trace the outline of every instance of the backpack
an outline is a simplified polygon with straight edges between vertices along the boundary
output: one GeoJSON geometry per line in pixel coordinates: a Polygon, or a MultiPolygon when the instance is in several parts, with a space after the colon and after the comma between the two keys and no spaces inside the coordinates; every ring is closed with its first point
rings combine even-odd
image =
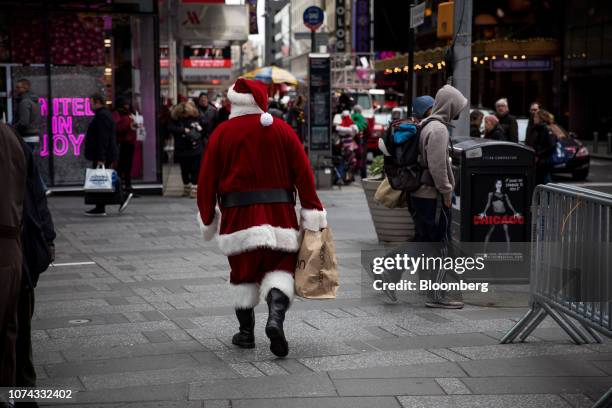
{"type": "Polygon", "coordinates": [[[383,141],[390,155],[384,157],[384,172],[392,188],[396,190],[401,190],[409,193],[415,191],[423,184],[421,180],[423,172],[426,168],[419,163],[419,144],[421,131],[427,124],[437,119],[433,119],[418,127],[415,123],[405,121],[400,123],[396,126],[391,126],[389,131],[384,134],[383,141]]]}

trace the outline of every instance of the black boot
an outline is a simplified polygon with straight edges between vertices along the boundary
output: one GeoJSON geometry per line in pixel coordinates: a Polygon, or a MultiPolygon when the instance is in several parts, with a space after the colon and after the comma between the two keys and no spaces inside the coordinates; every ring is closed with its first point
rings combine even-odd
{"type": "Polygon", "coordinates": [[[266,298],[269,309],[269,315],[265,331],[267,336],[271,340],[270,349],[272,353],[279,357],[285,357],[288,353],[288,344],[286,340],[283,328],[283,324],[285,317],[285,313],[289,306],[290,300],[283,292],[273,287],[269,292],[266,298]]]}
{"type": "Polygon", "coordinates": [[[254,332],[255,320],[254,309],[236,309],[235,311],[240,325],[239,332],[234,335],[231,343],[241,348],[255,348],[255,343],[254,332]]]}

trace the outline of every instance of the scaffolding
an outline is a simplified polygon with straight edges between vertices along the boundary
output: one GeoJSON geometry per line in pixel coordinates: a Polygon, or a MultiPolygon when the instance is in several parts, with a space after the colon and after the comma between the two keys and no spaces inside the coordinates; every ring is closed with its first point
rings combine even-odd
{"type": "Polygon", "coordinates": [[[374,61],[374,53],[330,53],[331,63],[331,69],[332,89],[339,90],[368,90],[376,87],[374,80],[374,76],[375,72],[373,63],[374,61]]]}

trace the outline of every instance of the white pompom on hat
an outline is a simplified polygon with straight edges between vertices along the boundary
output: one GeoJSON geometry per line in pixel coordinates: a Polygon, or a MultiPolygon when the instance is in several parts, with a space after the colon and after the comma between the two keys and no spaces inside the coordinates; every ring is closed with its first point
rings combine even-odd
{"type": "Polygon", "coordinates": [[[271,126],[273,122],[273,116],[267,112],[268,106],[268,93],[267,86],[262,82],[255,80],[250,80],[243,78],[239,78],[230,89],[228,93],[228,98],[233,105],[241,106],[254,107],[261,113],[260,118],[260,122],[262,126],[271,126]]]}

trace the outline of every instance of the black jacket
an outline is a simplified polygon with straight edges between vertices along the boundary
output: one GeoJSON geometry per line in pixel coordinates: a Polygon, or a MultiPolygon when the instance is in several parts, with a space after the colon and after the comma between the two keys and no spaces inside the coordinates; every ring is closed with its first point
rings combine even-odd
{"type": "Polygon", "coordinates": [[[480,127],[475,125],[470,125],[470,137],[475,138],[481,138],[480,127]]]}
{"type": "Polygon", "coordinates": [[[550,130],[547,125],[543,123],[540,123],[533,126],[534,148],[538,166],[546,166],[547,161],[555,150],[556,142],[556,138],[550,130]]]}
{"type": "Polygon", "coordinates": [[[208,107],[204,108],[198,105],[198,109],[200,114],[200,123],[203,129],[203,134],[206,141],[212,133],[216,127],[218,123],[218,112],[216,106],[209,102],[208,107]]]}
{"type": "Polygon", "coordinates": [[[168,128],[169,132],[173,134],[175,143],[175,149],[174,153],[177,158],[194,156],[198,155],[202,155],[205,141],[204,129],[202,130],[201,135],[202,136],[199,140],[195,140],[192,136],[185,133],[185,129],[193,129],[197,123],[202,129],[200,118],[178,118],[180,119],[173,120],[169,123],[168,128]]]}
{"type": "Polygon", "coordinates": [[[218,110],[217,123],[218,124],[219,124],[229,119],[230,112],[229,108],[228,110],[225,106],[223,106],[218,110]]]}
{"type": "Polygon", "coordinates": [[[503,116],[496,115],[499,120],[499,124],[504,132],[506,136],[506,140],[511,142],[518,143],[519,142],[518,133],[518,124],[516,119],[511,114],[507,114],[503,116]]]}
{"type": "Polygon", "coordinates": [[[485,129],[485,133],[484,138],[489,139],[501,141],[508,141],[508,140],[505,133],[499,124],[497,124],[491,131],[487,132],[485,129]]]}
{"type": "Polygon", "coordinates": [[[24,284],[29,288],[35,288],[40,275],[54,259],[54,242],[56,234],[51,214],[48,207],[46,195],[37,166],[35,165],[32,150],[22,141],[22,148],[25,153],[27,174],[23,208],[23,216],[21,238],[23,258],[22,273],[24,284]]]}
{"type": "Polygon", "coordinates": [[[118,150],[116,142],[116,125],[111,113],[106,107],[102,107],[95,110],[95,114],[93,119],[89,125],[86,133],[85,142],[85,158],[93,162],[100,161],[104,162],[108,166],[118,159],[118,150]]]}

